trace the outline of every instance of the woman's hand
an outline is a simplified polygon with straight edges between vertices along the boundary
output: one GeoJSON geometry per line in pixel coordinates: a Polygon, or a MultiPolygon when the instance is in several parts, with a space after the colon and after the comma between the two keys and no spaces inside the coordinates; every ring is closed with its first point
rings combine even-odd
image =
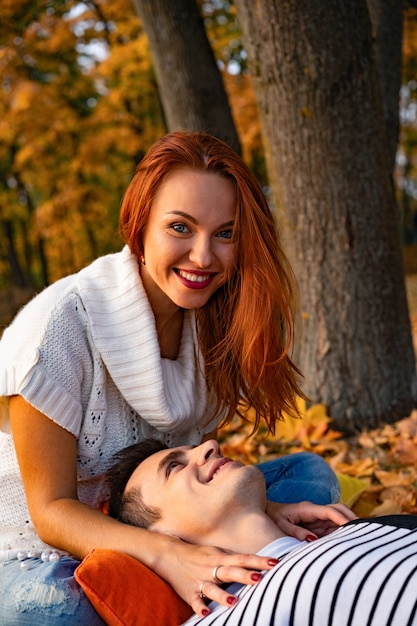
{"type": "Polygon", "coordinates": [[[324,536],[334,531],[338,527],[352,520],[357,519],[357,517],[349,508],[342,504],[318,505],[308,502],[302,502],[294,504],[280,504],[268,501],[266,512],[281,530],[287,535],[292,536],[300,540],[312,540],[318,537],[324,536]]]}
{"type": "Polygon", "coordinates": [[[171,545],[162,553],[160,558],[154,567],[158,574],[168,581],[180,596],[191,606],[195,613],[203,617],[210,612],[206,605],[205,599],[212,600],[227,607],[233,607],[238,598],[218,586],[223,583],[230,583],[235,582],[250,585],[256,584],[263,577],[259,570],[269,570],[277,564],[277,559],[227,552],[219,548],[193,545],[170,537],[171,545]],[[217,582],[213,576],[217,575],[217,582]]]}

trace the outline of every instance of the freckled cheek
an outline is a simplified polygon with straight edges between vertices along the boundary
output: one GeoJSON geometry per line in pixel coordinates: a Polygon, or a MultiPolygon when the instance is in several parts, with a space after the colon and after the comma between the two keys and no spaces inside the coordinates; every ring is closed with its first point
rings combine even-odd
{"type": "Polygon", "coordinates": [[[162,236],[160,237],[156,237],[152,242],[150,257],[145,253],[145,258],[148,263],[148,257],[157,266],[161,268],[177,264],[185,254],[186,250],[184,245],[172,240],[172,238],[167,239],[162,236]]]}
{"type": "Polygon", "coordinates": [[[236,247],[231,245],[231,249],[228,256],[229,258],[229,263],[230,267],[234,267],[236,263],[236,247]]]}
{"type": "Polygon", "coordinates": [[[233,246],[230,246],[230,250],[224,251],[223,250],[223,254],[221,258],[223,267],[226,272],[234,273],[233,272],[236,262],[236,257],[235,250],[233,246]]]}

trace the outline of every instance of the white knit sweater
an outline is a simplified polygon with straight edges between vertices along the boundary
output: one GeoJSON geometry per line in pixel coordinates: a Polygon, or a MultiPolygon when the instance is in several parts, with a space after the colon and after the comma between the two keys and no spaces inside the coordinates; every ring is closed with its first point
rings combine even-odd
{"type": "MultiPolygon", "coordinates": [[[[105,497],[102,478],[114,453],[124,447],[147,437],[157,438],[170,446],[199,444],[204,433],[212,431],[216,423],[206,424],[213,398],[209,399],[203,374],[203,364],[197,345],[194,312],[186,311],[179,357],[175,361],[161,358],[154,317],[140,279],[136,257],[125,247],[121,252],[100,258],[79,273],[60,280],[46,289],[23,308],[12,324],[4,333],[0,343],[0,396],[21,395],[30,403],[77,437],[79,499],[96,508],[105,497]]],[[[11,435],[0,431],[0,560],[14,556],[18,549],[41,549],[43,545],[35,533],[28,511],[11,435]]]]}

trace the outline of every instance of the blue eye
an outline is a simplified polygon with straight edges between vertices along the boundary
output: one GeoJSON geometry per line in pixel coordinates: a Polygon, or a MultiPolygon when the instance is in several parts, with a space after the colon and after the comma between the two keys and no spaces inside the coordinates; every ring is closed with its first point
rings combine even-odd
{"type": "Polygon", "coordinates": [[[233,234],[233,233],[232,229],[226,229],[228,230],[223,230],[218,233],[218,236],[221,238],[227,239],[231,239],[233,234]]]}
{"type": "Polygon", "coordinates": [[[171,227],[175,232],[182,234],[186,234],[190,232],[188,228],[185,224],[179,223],[175,223],[177,224],[172,224],[171,227]]]}

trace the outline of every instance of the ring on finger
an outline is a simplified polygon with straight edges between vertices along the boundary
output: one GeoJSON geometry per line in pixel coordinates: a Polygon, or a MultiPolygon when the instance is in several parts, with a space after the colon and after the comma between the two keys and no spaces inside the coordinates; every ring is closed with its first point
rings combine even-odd
{"type": "Polygon", "coordinates": [[[220,579],[219,578],[217,574],[218,570],[223,566],[221,565],[219,565],[213,568],[212,576],[215,582],[220,584],[224,582],[220,579]]]}
{"type": "Polygon", "coordinates": [[[199,590],[199,596],[201,599],[205,599],[207,597],[203,592],[203,587],[205,583],[206,582],[202,582],[200,585],[199,590]]]}

